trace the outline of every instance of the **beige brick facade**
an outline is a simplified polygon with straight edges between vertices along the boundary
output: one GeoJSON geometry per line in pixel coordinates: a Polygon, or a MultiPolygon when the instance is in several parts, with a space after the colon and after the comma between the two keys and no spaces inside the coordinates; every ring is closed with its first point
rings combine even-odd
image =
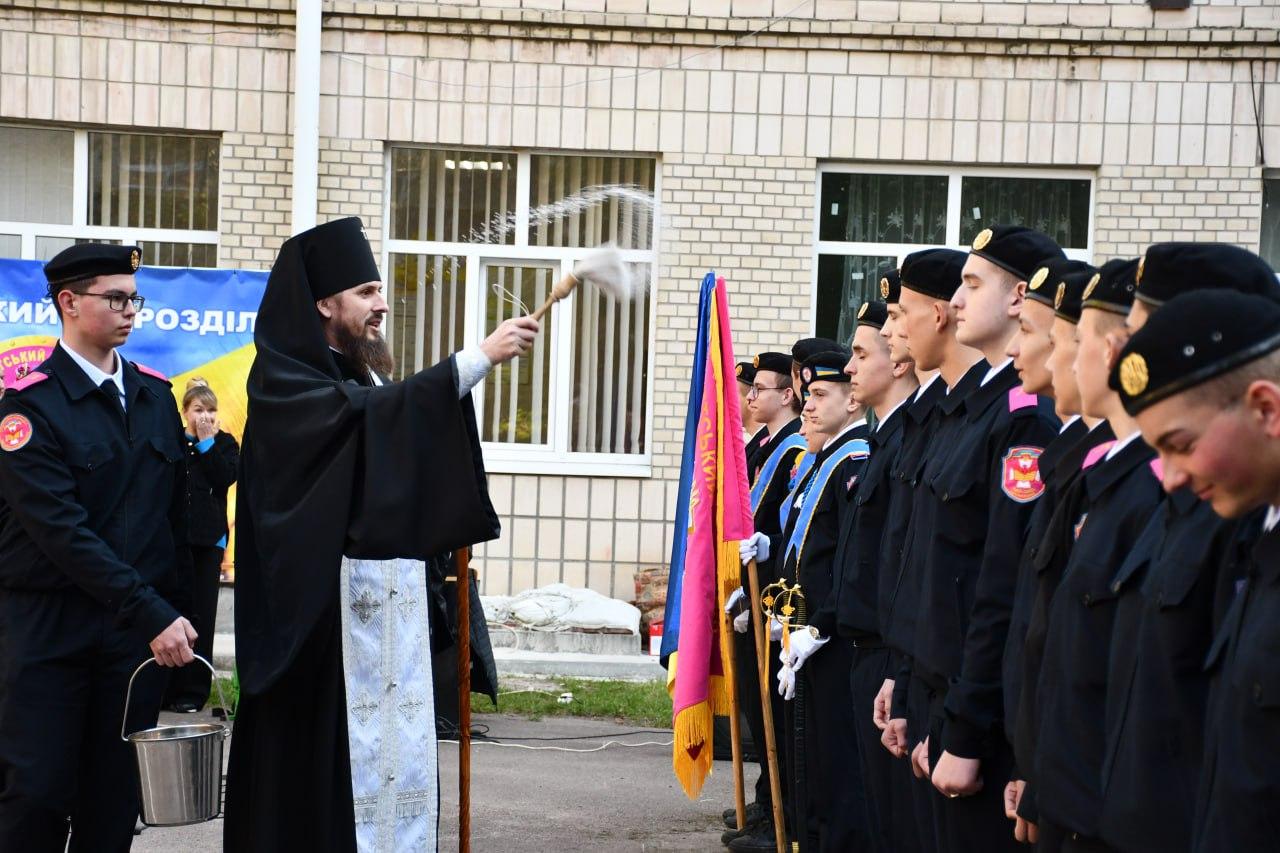
{"type": "MultiPolygon", "coordinates": [[[[505,536],[480,552],[486,590],[500,593],[560,580],[628,599],[635,568],[663,564],[669,550],[697,281],[711,267],[731,281],[736,342],[743,352],[781,346],[812,329],[817,171],[820,164],[851,162],[1059,169],[1088,172],[1095,180],[1092,243],[1095,260],[1136,253],[1151,240],[1212,238],[1257,247],[1264,167],[1280,168],[1280,6],[1270,0],[1200,1],[1184,12],[1155,12],[1141,2],[890,2],[886,0],[503,0],[441,3],[328,0],[322,37],[318,217],[360,214],[378,252],[385,238],[386,148],[391,143],[645,154],[661,161],[661,204],[649,478],[494,474],[492,485],[505,536]]],[[[0,120],[71,126],[211,132],[221,137],[220,264],[265,269],[291,230],[293,0],[10,0],[0,11],[0,120]]]]}

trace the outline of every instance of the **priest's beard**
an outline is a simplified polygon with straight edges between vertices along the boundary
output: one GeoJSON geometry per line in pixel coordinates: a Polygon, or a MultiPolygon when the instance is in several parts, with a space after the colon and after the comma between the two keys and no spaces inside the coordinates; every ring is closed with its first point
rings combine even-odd
{"type": "Polygon", "coordinates": [[[394,369],[394,360],[385,338],[378,331],[373,339],[366,334],[371,327],[367,320],[361,327],[358,334],[352,333],[350,329],[343,324],[336,329],[337,349],[362,372],[372,371],[382,376],[390,376],[394,369]]]}

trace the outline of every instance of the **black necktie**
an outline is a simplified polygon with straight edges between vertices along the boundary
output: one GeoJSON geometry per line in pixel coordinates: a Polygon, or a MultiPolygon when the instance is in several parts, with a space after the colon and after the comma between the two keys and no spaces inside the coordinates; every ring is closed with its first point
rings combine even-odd
{"type": "Polygon", "coordinates": [[[109,378],[102,382],[99,388],[109,399],[114,409],[121,417],[125,417],[125,412],[119,391],[119,388],[113,380],[109,378]]]}

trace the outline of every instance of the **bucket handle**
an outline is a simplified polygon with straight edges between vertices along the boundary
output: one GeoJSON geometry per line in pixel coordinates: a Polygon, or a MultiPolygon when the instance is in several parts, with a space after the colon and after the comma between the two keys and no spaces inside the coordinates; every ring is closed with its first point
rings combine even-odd
{"type": "MultiPolygon", "coordinates": [[[[121,727],[121,741],[129,742],[125,731],[133,684],[138,674],[149,664],[156,662],[154,657],[149,657],[140,664],[134,671],[129,680],[126,695],[121,727]]],[[[197,654],[193,654],[194,660],[199,661],[207,667],[213,676],[213,685],[217,692],[223,708],[226,708],[225,696],[220,683],[216,676],[216,672],[208,660],[197,654]]]]}

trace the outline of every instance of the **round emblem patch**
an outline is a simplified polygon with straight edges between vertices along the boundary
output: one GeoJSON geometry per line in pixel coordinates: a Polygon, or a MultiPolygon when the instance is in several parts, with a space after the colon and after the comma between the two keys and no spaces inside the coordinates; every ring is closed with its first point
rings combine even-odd
{"type": "Polygon", "coordinates": [[[801,372],[801,378],[806,384],[811,382],[813,375],[812,370],[808,367],[804,367],[801,372]]]}
{"type": "Polygon", "coordinates": [[[753,367],[759,369],[760,362],[759,355],[755,355],[752,360],[753,367]]]}
{"type": "Polygon", "coordinates": [[[28,443],[32,435],[32,427],[30,422],[24,415],[12,414],[5,417],[0,423],[0,449],[9,452],[19,450],[28,443]]]}
{"type": "Polygon", "coordinates": [[[979,251],[983,249],[989,244],[993,236],[992,230],[988,228],[981,231],[975,238],[972,244],[972,250],[979,251]]]}
{"type": "Polygon", "coordinates": [[[1033,275],[1028,284],[1030,290],[1035,291],[1039,289],[1044,283],[1048,277],[1049,271],[1047,267],[1040,267],[1033,275]]]}
{"type": "Polygon", "coordinates": [[[1055,297],[1054,307],[1056,311],[1061,308],[1065,295],[1065,281],[1059,284],[1055,297]]]}
{"type": "Polygon", "coordinates": [[[1100,274],[1094,273],[1082,295],[1082,302],[1088,300],[1096,287],[1100,281],[1100,274]]]}
{"type": "Polygon", "coordinates": [[[882,277],[880,281],[880,292],[882,299],[888,299],[890,292],[890,284],[887,277],[882,277]]]}
{"type": "Polygon", "coordinates": [[[857,314],[857,319],[862,320],[867,311],[869,303],[864,302],[859,308],[857,314]]]}
{"type": "Polygon", "coordinates": [[[1149,380],[1149,369],[1144,357],[1139,353],[1134,352],[1129,354],[1120,364],[1119,373],[1120,382],[1125,393],[1131,397],[1136,397],[1146,390],[1149,380]]]}
{"type": "Polygon", "coordinates": [[[135,272],[140,268],[140,254],[136,249],[131,252],[130,259],[131,270],[135,272]]]}
{"type": "Polygon", "coordinates": [[[743,365],[740,364],[735,366],[735,372],[736,376],[741,376],[743,372],[743,365]]]}

